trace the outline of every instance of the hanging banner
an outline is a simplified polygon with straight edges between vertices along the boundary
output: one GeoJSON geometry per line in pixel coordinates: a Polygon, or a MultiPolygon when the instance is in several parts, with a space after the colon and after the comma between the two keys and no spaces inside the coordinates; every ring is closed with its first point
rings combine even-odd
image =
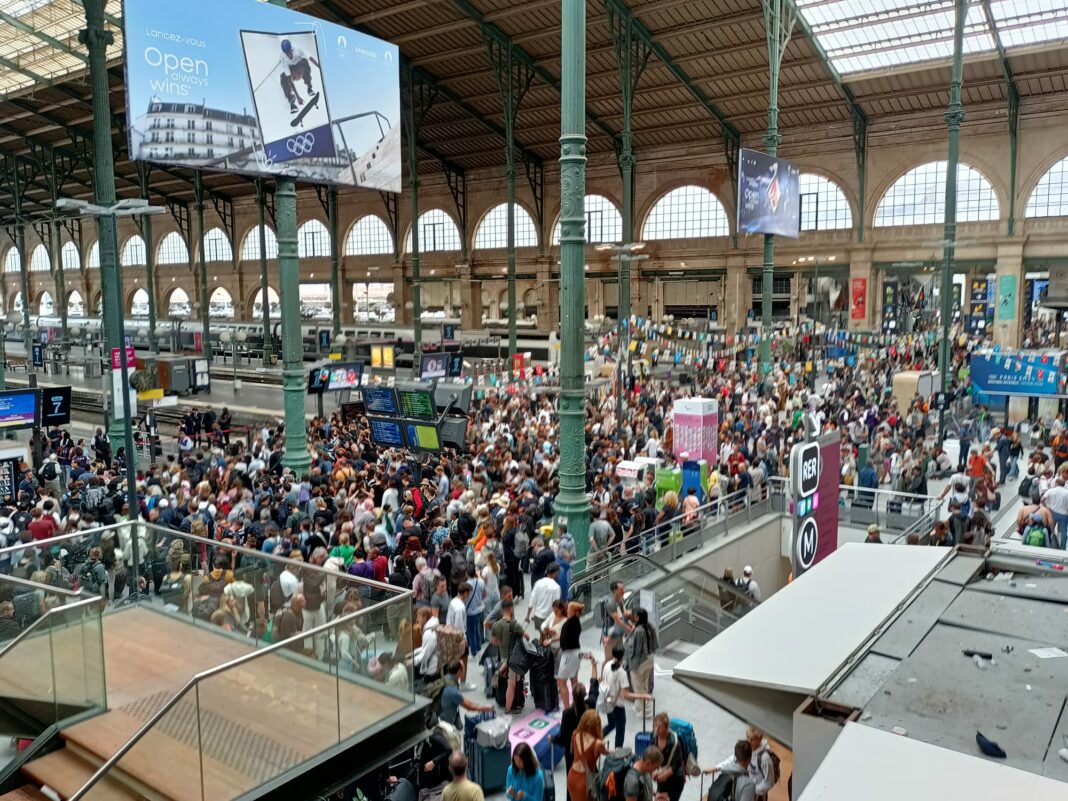
{"type": "Polygon", "coordinates": [[[892,333],[896,332],[898,325],[897,323],[899,314],[899,283],[895,280],[886,280],[883,286],[883,333],[892,333]]]}
{"type": "Polygon", "coordinates": [[[399,53],[395,46],[365,34],[281,7],[248,0],[185,0],[175,3],[152,0],[126,0],[124,7],[126,87],[130,159],[259,176],[282,176],[319,183],[401,192],[399,53]]]}
{"type": "Polygon", "coordinates": [[[1018,284],[1016,275],[1003,275],[998,277],[998,294],[996,316],[997,321],[1014,321],[1016,317],[1017,295],[1018,284]]]}
{"type": "Polygon", "coordinates": [[[1038,351],[1000,351],[984,350],[974,354],[970,361],[970,374],[975,392],[982,395],[1049,396],[1066,394],[1062,379],[1065,373],[1065,353],[1061,351],[1042,352],[1038,351]]]}
{"type": "Polygon", "coordinates": [[[864,320],[867,316],[867,312],[866,308],[868,287],[868,279],[863,277],[851,279],[851,320],[864,320]]]}
{"type": "Polygon", "coordinates": [[[799,169],[790,162],[753,150],[741,149],[739,153],[738,230],[746,234],[764,233],[797,238],[800,232],[800,214],[799,169]]]}

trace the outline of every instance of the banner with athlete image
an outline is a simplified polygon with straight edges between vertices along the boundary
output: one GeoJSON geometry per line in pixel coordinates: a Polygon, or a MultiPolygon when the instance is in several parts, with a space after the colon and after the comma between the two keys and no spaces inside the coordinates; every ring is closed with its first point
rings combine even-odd
{"type": "Polygon", "coordinates": [[[800,231],[800,212],[799,169],[790,162],[758,151],[740,149],[738,161],[738,231],[745,234],[763,233],[798,238],[800,231]]]}
{"type": "Polygon", "coordinates": [[[182,0],[181,4],[151,0],[124,0],[126,94],[131,159],[202,170],[214,170],[258,176],[282,176],[308,182],[400,192],[402,167],[399,51],[394,45],[318,18],[254,0],[182,0]]]}

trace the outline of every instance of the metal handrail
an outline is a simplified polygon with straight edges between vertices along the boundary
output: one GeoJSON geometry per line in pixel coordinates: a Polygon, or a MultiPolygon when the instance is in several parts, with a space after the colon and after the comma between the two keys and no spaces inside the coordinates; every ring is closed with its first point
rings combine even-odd
{"type": "Polygon", "coordinates": [[[94,594],[65,588],[47,584],[42,584],[8,574],[0,573],[0,583],[9,582],[25,587],[31,590],[41,590],[52,594],[76,598],[99,597],[94,594]]]}
{"type": "Polygon", "coordinates": [[[69,797],[66,801],[79,801],[172,709],[192,689],[201,682],[266,655],[282,649],[297,640],[312,638],[329,630],[351,622],[380,608],[399,601],[403,597],[411,597],[415,594],[410,590],[404,590],[401,595],[384,600],[309,630],[300,632],[294,636],[228,661],[220,665],[201,671],[189,679],[176,694],[172,697],[135,732],[111,757],[106,760],[78,791],[69,797]]]}
{"type": "Polygon", "coordinates": [[[43,624],[48,619],[64,612],[84,606],[88,606],[96,604],[102,604],[103,598],[97,596],[83,599],[66,605],[54,607],[49,610],[11,640],[4,643],[0,649],[0,660],[2,660],[6,653],[21,642],[28,638],[32,632],[43,624]]]}
{"type": "MultiPolygon", "coordinates": [[[[724,505],[731,506],[735,501],[748,499],[751,492],[759,487],[750,487],[718,498],[708,502],[694,509],[692,513],[699,516],[703,512],[714,510],[718,513],[724,505]]],[[[621,548],[625,548],[626,538],[624,540],[607,547],[589,551],[584,558],[587,566],[591,557],[604,556],[609,556],[621,548]]],[[[658,524],[654,523],[631,537],[630,539],[642,540],[647,535],[652,535],[660,530],[664,523],[658,524]]],[[[591,571],[596,571],[600,565],[593,568],[585,567],[571,578],[571,584],[579,583],[586,579],[591,571]]],[[[762,490],[759,500],[763,501],[771,497],[770,490],[774,479],[780,477],[770,477],[761,487],[767,487],[769,491],[765,494],[762,490]]],[[[678,515],[672,520],[677,520],[683,517],[680,504],[678,515]]],[[[728,513],[727,517],[732,516],[728,513]]]]}

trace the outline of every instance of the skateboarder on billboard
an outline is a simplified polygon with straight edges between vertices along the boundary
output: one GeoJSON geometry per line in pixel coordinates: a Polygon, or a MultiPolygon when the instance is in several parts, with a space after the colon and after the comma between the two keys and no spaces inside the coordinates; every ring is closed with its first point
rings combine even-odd
{"type": "Polygon", "coordinates": [[[302,48],[294,46],[288,39],[283,39],[281,43],[283,70],[281,77],[281,86],[290,106],[291,113],[296,113],[299,106],[304,106],[305,102],[296,91],[295,82],[303,79],[308,96],[314,101],[319,95],[314,93],[311,70],[309,61],[320,69],[320,64],[315,59],[310,57],[302,48]]]}

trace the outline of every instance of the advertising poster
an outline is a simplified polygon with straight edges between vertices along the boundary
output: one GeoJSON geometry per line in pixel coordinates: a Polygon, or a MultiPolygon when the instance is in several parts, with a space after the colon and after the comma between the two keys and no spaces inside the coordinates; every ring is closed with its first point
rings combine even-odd
{"type": "Polygon", "coordinates": [[[718,459],[718,434],[719,426],[718,401],[714,399],[693,398],[691,399],[679,399],[674,402],[672,416],[673,438],[673,452],[676,458],[682,459],[684,454],[686,459],[692,461],[705,460],[710,466],[716,464],[718,459]]]}
{"type": "Polygon", "coordinates": [[[986,330],[988,322],[988,314],[990,287],[990,282],[988,278],[972,279],[970,284],[969,307],[968,311],[967,328],[970,333],[980,333],[986,330]]]}
{"type": "Polygon", "coordinates": [[[1016,275],[1003,275],[998,277],[998,294],[996,316],[997,321],[1012,321],[1016,320],[1017,290],[1018,283],[1016,275]]]}
{"type": "Polygon", "coordinates": [[[886,280],[883,286],[883,333],[894,333],[897,329],[897,322],[899,314],[899,283],[895,280],[886,280]]]}
{"type": "Polygon", "coordinates": [[[33,389],[15,390],[0,393],[0,429],[8,429],[31,428],[37,424],[38,416],[38,391],[33,389]]]}
{"type": "Polygon", "coordinates": [[[375,38],[289,9],[249,0],[186,0],[177,4],[153,0],[124,1],[127,95],[131,159],[205,170],[215,170],[259,176],[283,176],[318,183],[401,192],[399,53],[396,47],[375,38]]]}
{"type": "Polygon", "coordinates": [[[800,231],[800,212],[799,169],[790,162],[753,150],[741,149],[739,154],[738,229],[740,233],[751,234],[763,233],[798,238],[800,231]]]}
{"type": "Polygon", "coordinates": [[[1064,374],[1064,353],[1060,351],[1051,352],[1025,351],[1008,352],[980,351],[971,356],[970,374],[975,392],[984,395],[1037,396],[1049,396],[1064,394],[1062,383],[1064,374]]]}
{"type": "Polygon", "coordinates": [[[861,277],[851,279],[851,319],[856,320],[865,320],[867,315],[866,305],[867,301],[868,283],[868,279],[861,277]]]}

